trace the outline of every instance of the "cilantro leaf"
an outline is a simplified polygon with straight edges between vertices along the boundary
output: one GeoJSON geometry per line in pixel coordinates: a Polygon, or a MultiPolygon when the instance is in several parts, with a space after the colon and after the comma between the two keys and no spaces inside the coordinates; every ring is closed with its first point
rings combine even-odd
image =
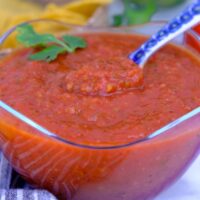
{"type": "Polygon", "coordinates": [[[18,32],[17,39],[20,43],[22,43],[27,47],[39,46],[43,46],[47,43],[54,42],[58,41],[57,40],[53,35],[49,34],[37,34],[34,30],[32,26],[27,24],[23,24],[25,25],[20,25],[17,29],[18,32]]]}
{"type": "Polygon", "coordinates": [[[24,24],[17,27],[17,29],[18,33],[16,38],[18,42],[22,43],[24,46],[29,47],[35,47],[39,46],[44,48],[42,50],[34,54],[29,56],[29,59],[34,60],[42,60],[48,62],[50,62],[54,60],[58,57],[58,55],[65,52],[72,53],[78,48],[84,48],[87,46],[86,42],[83,38],[75,36],[67,35],[62,36],[62,40],[55,37],[54,35],[50,34],[42,34],[36,33],[32,26],[28,24],[24,24]]]}
{"type": "Polygon", "coordinates": [[[54,45],[50,46],[44,49],[43,50],[29,56],[29,57],[31,60],[35,60],[39,61],[39,60],[43,61],[50,62],[56,59],[60,53],[66,52],[64,51],[66,50],[62,47],[56,46],[57,45],[54,45]]]}
{"type": "Polygon", "coordinates": [[[85,48],[87,45],[86,41],[83,39],[79,37],[69,35],[65,35],[61,38],[65,41],[64,42],[68,44],[70,48],[70,51],[73,52],[76,50],[74,49],[81,48],[85,48]]]}

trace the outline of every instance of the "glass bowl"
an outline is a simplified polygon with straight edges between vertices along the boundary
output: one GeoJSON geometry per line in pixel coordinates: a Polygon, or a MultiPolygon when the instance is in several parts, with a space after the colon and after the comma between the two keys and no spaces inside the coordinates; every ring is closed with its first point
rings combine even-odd
{"type": "MultiPolygon", "coordinates": [[[[126,144],[113,146],[96,146],[79,144],[62,138],[24,116],[22,113],[16,111],[12,108],[1,102],[0,113],[0,146],[2,151],[13,167],[18,172],[31,184],[37,187],[46,189],[56,195],[59,199],[86,200],[145,200],[152,199],[158,194],[169,186],[181,176],[199,153],[200,145],[200,107],[196,109],[156,131],[146,138],[126,144]]],[[[67,25],[63,23],[62,26],[70,28],[73,33],[94,32],[135,33],[149,36],[162,27],[163,23],[159,22],[153,23],[132,27],[110,28],[95,28],[88,26],[84,27],[67,25]]],[[[184,39],[183,35],[172,41],[195,54],[198,55],[198,51],[195,51],[184,39]]],[[[199,45],[200,42],[198,38],[194,38],[199,45]]],[[[15,28],[8,33],[10,34],[15,28]]],[[[5,36],[2,41],[6,39],[5,36]]]]}
{"type": "Polygon", "coordinates": [[[189,31],[185,34],[184,39],[185,43],[191,47],[189,48],[192,48],[199,52],[200,54],[200,41],[199,43],[200,39],[200,24],[198,24],[198,25],[193,28],[193,29],[189,31]]]}

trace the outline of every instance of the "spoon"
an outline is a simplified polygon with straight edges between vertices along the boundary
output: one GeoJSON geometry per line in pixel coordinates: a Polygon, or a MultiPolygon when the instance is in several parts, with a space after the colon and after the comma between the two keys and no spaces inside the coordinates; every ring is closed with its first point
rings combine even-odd
{"type": "Polygon", "coordinates": [[[171,21],[162,28],[155,34],[143,44],[135,51],[130,54],[129,57],[132,61],[136,63],[140,68],[143,68],[145,64],[152,55],[159,49],[168,43],[168,42],[176,37],[182,33],[188,30],[192,27],[200,22],[200,0],[197,0],[197,2],[192,4],[177,17],[171,21]]]}

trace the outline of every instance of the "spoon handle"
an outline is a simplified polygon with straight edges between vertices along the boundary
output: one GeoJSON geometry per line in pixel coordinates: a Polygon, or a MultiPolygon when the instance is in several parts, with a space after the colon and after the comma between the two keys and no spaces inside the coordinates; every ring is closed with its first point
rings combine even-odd
{"type": "Polygon", "coordinates": [[[180,34],[184,32],[200,22],[200,0],[199,0],[191,5],[183,12],[177,17],[171,21],[162,28],[155,34],[146,42],[135,51],[130,54],[129,57],[132,61],[139,65],[142,69],[144,65],[151,55],[154,53],[168,42],[173,39],[180,34]]]}

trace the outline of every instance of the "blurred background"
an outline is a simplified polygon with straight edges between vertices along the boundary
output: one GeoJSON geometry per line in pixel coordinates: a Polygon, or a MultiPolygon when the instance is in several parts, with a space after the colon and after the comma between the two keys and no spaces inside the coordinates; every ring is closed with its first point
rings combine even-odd
{"type": "MultiPolygon", "coordinates": [[[[173,17],[185,7],[185,6],[190,3],[194,0],[5,0],[0,0],[0,35],[2,34],[10,28],[22,22],[34,19],[40,18],[60,20],[70,24],[81,25],[104,26],[119,26],[140,24],[148,22],[152,20],[168,20],[173,17]]],[[[16,43],[12,37],[2,46],[4,47],[15,47],[16,43]]],[[[43,25],[39,28],[45,30],[48,28],[48,24],[43,25]]],[[[57,28],[58,27],[51,27],[51,29],[55,29],[55,33],[57,28]]]]}
{"type": "MultiPolygon", "coordinates": [[[[107,7],[104,11],[108,18],[106,19],[109,25],[115,26],[128,25],[139,24],[147,22],[153,19],[168,19],[174,15],[171,13],[175,13],[182,9],[185,5],[190,3],[194,0],[112,0],[57,0],[0,0],[0,11],[2,17],[0,22],[1,30],[5,30],[5,27],[9,25],[8,21],[11,24],[17,23],[23,20],[29,20],[33,18],[52,18],[61,19],[64,21],[68,21],[72,23],[78,24],[82,24],[95,13],[96,10],[103,6],[104,8],[107,7]],[[70,19],[70,14],[74,20],[70,19]]],[[[100,17],[104,17],[103,13],[100,17]]]]}

